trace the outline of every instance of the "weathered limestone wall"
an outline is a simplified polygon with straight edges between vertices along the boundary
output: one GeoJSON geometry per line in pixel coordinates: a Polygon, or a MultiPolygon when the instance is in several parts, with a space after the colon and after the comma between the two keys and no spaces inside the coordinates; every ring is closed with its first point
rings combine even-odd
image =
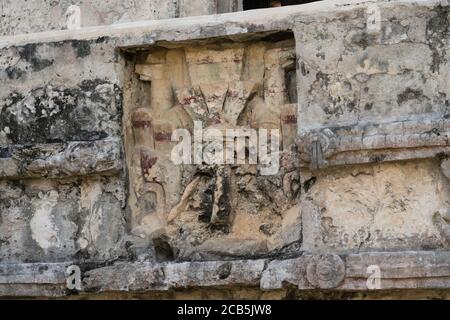
{"type": "Polygon", "coordinates": [[[153,20],[231,12],[242,11],[242,0],[123,0],[91,0],[87,1],[75,0],[40,0],[36,1],[18,0],[3,0],[0,4],[0,36],[68,29],[67,24],[70,17],[74,17],[76,13],[70,6],[75,6],[79,8],[81,27],[98,26],[144,20],[153,20]]]}
{"type": "Polygon", "coordinates": [[[246,287],[271,292],[294,290],[291,297],[325,289],[354,292],[366,290],[367,266],[378,265],[382,272],[381,290],[450,288],[449,144],[449,6],[445,1],[377,1],[381,21],[379,29],[371,27],[372,4],[335,1],[223,15],[132,23],[0,38],[0,295],[62,296],[70,293],[65,286],[67,265],[81,265],[83,292],[170,292],[183,288],[221,288],[246,287]],[[193,129],[194,119],[213,129],[281,129],[280,170],[275,174],[262,176],[260,163],[241,166],[174,165],[170,161],[170,133],[177,128],[193,129]]]}
{"type": "Polygon", "coordinates": [[[2,0],[0,4],[0,36],[5,35],[15,35],[25,33],[30,33],[66,29],[68,17],[75,13],[68,10],[70,6],[74,5],[80,7],[81,27],[95,26],[143,20],[175,18],[178,13],[177,0],[102,0],[98,1],[92,0],[87,1],[75,0],[41,0],[37,1],[17,0],[2,0]]]}
{"type": "Polygon", "coordinates": [[[92,43],[84,41],[70,41],[51,44],[32,44],[21,47],[12,47],[2,51],[2,100],[1,123],[2,165],[0,171],[8,179],[2,181],[1,205],[2,209],[2,261],[9,262],[62,261],[77,254],[86,255],[78,249],[94,250],[92,254],[102,260],[120,256],[120,242],[125,229],[123,208],[125,200],[124,182],[116,176],[122,169],[120,139],[121,91],[114,67],[118,58],[110,51],[108,38],[92,43]],[[97,242],[97,235],[104,239],[103,245],[97,242]],[[95,173],[106,173],[106,177],[96,177],[95,173]],[[63,179],[42,179],[42,177],[54,177],[63,179]],[[104,228],[104,232],[96,232],[104,228]]]}

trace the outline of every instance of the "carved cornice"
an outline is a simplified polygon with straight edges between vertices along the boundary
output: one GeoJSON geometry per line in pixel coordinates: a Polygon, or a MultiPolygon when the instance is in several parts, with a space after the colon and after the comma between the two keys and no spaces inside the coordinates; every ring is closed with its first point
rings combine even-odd
{"type": "Polygon", "coordinates": [[[117,173],[122,167],[121,152],[121,143],[119,139],[104,139],[106,140],[88,141],[78,141],[63,143],[42,144],[29,146],[24,146],[16,145],[9,147],[0,148],[0,178],[13,179],[46,177],[47,178],[59,178],[97,174],[117,173]]]}
{"type": "MultiPolygon", "coordinates": [[[[243,286],[258,287],[262,290],[272,290],[283,289],[286,285],[295,286],[299,290],[322,289],[344,291],[369,291],[367,284],[370,276],[370,266],[379,268],[380,286],[371,290],[414,289],[450,289],[450,251],[406,251],[402,252],[371,252],[339,255],[333,254],[304,254],[298,258],[283,260],[268,260],[264,259],[254,260],[213,261],[152,263],[148,262],[132,263],[122,262],[109,266],[92,269],[81,273],[82,287],[81,292],[89,293],[112,292],[157,292],[188,288],[192,289],[243,286]]],[[[65,288],[67,267],[75,262],[57,263],[0,264],[0,296],[44,296],[58,296],[67,295],[71,292],[65,288]]],[[[82,271],[87,267],[80,265],[82,271]]]]}
{"type": "Polygon", "coordinates": [[[323,127],[309,130],[301,130],[297,140],[297,145],[300,153],[301,165],[316,169],[332,166],[365,163],[412,159],[429,158],[441,154],[447,154],[450,150],[449,144],[450,128],[450,120],[443,118],[438,119],[427,119],[372,123],[360,123],[348,126],[323,127]]]}

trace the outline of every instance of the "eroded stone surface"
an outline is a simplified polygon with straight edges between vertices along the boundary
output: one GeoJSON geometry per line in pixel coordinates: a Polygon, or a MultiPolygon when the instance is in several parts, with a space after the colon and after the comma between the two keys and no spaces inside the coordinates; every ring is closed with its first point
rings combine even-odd
{"type": "Polygon", "coordinates": [[[367,28],[367,2],[349,4],[334,1],[231,15],[164,21],[149,21],[117,26],[0,38],[0,263],[0,295],[66,296],[62,269],[70,262],[81,265],[86,292],[166,290],[166,294],[183,288],[263,288],[268,295],[292,288],[317,293],[322,289],[367,291],[366,278],[369,264],[379,265],[385,274],[381,289],[448,289],[450,285],[448,268],[449,222],[448,140],[449,82],[448,3],[428,0],[419,2],[405,1],[377,1],[383,19],[380,30],[367,28]],[[170,160],[172,130],[179,128],[193,129],[193,120],[202,120],[204,129],[251,128],[281,129],[280,173],[263,177],[259,165],[232,166],[192,165],[175,166],[170,160]],[[326,259],[323,270],[313,261],[338,254],[346,266],[344,279],[338,258],[326,259]],[[29,266],[25,262],[44,263],[29,266]]]}
{"type": "Polygon", "coordinates": [[[436,161],[424,161],[389,164],[369,165],[321,172],[311,178],[309,188],[303,199],[304,209],[302,213],[303,221],[310,227],[303,229],[304,248],[311,250],[324,250],[332,248],[339,251],[384,248],[412,249],[417,247],[426,248],[441,248],[443,239],[433,222],[433,216],[435,212],[448,205],[447,181],[439,171],[436,161]]]}
{"type": "Polygon", "coordinates": [[[69,257],[88,261],[93,260],[100,261],[116,259],[120,256],[126,255],[123,237],[125,230],[124,215],[122,209],[125,199],[124,187],[113,179],[92,177],[88,178],[58,181],[50,180],[43,182],[38,179],[11,181],[1,181],[0,204],[0,249],[2,262],[16,263],[20,262],[65,261],[69,257]]]}
{"type": "Polygon", "coordinates": [[[67,1],[65,0],[56,1],[44,0],[31,3],[25,0],[14,1],[6,0],[1,3],[0,7],[2,12],[2,23],[0,23],[0,35],[8,35],[66,29],[68,20],[74,13],[68,10],[71,5],[77,5],[80,9],[81,27],[96,26],[150,19],[157,19],[172,18],[176,16],[177,12],[177,0],[161,1],[127,0],[100,2],[67,1]]]}
{"type": "MultiPolygon", "coordinates": [[[[195,44],[174,49],[161,47],[151,48],[142,63],[137,63],[133,72],[141,81],[151,83],[147,93],[149,100],[137,106],[126,100],[125,109],[126,129],[130,134],[126,140],[128,147],[131,192],[130,202],[133,218],[133,233],[157,239],[163,235],[167,237],[176,257],[182,259],[214,259],[222,257],[240,257],[265,255],[274,250],[279,250],[300,240],[300,208],[294,205],[299,194],[300,183],[295,156],[295,110],[290,103],[286,80],[295,63],[294,42],[290,39],[282,41],[237,42],[211,43],[205,47],[195,44]],[[227,139],[226,130],[276,129],[282,132],[282,165],[274,174],[265,176],[254,158],[247,158],[247,164],[236,164],[245,147],[227,139]],[[189,145],[195,153],[196,121],[202,124],[203,154],[215,140],[208,140],[208,130],[215,130],[224,138],[223,151],[220,161],[212,163],[204,156],[202,165],[174,165],[171,152],[177,143],[170,140],[174,129],[184,129],[194,134],[189,145]],[[223,163],[231,156],[232,165],[223,163]],[[230,141],[235,149],[230,149],[230,141]]],[[[133,99],[139,89],[137,85],[126,97],[133,99]]],[[[257,140],[252,140],[252,148],[256,148],[257,140]]],[[[189,160],[196,161],[195,155],[189,160]]]]}

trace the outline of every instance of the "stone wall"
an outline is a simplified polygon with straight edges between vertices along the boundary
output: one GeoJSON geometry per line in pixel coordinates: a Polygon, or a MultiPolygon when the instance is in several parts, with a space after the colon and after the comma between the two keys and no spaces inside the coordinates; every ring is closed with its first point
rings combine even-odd
{"type": "Polygon", "coordinates": [[[88,27],[146,20],[153,20],[231,12],[242,11],[242,0],[121,0],[91,0],[87,1],[77,0],[41,0],[37,1],[17,0],[5,0],[0,3],[1,20],[0,25],[0,36],[9,35],[67,29],[67,22],[75,13],[71,6],[76,6],[80,9],[80,27],[88,27]]]}
{"type": "MultiPolygon", "coordinates": [[[[335,1],[214,16],[139,22],[97,27],[0,37],[0,296],[65,296],[74,293],[66,287],[67,266],[74,265],[81,267],[82,295],[114,292],[177,295],[180,288],[237,292],[244,286],[255,296],[289,297],[321,296],[325,289],[358,297],[358,292],[367,292],[368,266],[379,266],[382,284],[371,294],[387,296],[413,288],[444,297],[438,291],[450,288],[449,144],[449,5],[444,1],[407,1],[350,2],[335,1]],[[279,171],[265,175],[263,163],[232,164],[204,163],[175,165],[171,159],[174,129],[195,133],[195,121],[222,134],[230,129],[279,130],[280,148],[271,152],[279,161],[279,171]]],[[[174,17],[168,8],[145,18],[174,17]]],[[[103,23],[118,22],[124,14],[111,13],[103,23]]],[[[251,154],[245,144],[234,151],[251,154]]],[[[63,26],[43,24],[41,31],[63,26]]]]}
{"type": "Polygon", "coordinates": [[[152,19],[162,19],[173,18],[177,16],[177,0],[103,0],[99,1],[63,0],[41,0],[37,1],[17,0],[5,0],[0,3],[1,20],[0,25],[0,35],[15,35],[23,33],[43,32],[44,31],[66,29],[68,17],[72,14],[68,8],[73,5],[80,7],[81,21],[81,26],[85,27],[152,19]]]}

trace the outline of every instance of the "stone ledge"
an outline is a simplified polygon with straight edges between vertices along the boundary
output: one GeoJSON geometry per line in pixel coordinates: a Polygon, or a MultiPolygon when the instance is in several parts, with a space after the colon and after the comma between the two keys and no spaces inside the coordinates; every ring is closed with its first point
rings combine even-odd
{"type": "MultiPolygon", "coordinates": [[[[373,0],[329,0],[300,5],[228,13],[224,14],[157,20],[147,20],[103,26],[88,27],[77,30],[60,30],[11,36],[0,37],[0,49],[15,46],[19,46],[32,43],[41,43],[56,42],[68,40],[89,40],[108,37],[121,39],[118,44],[122,46],[147,45],[159,40],[174,41],[179,41],[197,38],[226,36],[251,32],[259,32],[275,30],[287,30],[291,25],[290,20],[297,19],[301,20],[301,16],[311,16],[317,13],[332,13],[349,11],[361,7],[365,8],[369,4],[374,4],[373,0]],[[248,30],[249,27],[256,30],[248,30]]],[[[379,0],[376,5],[389,6],[409,5],[422,6],[433,6],[441,4],[443,0],[426,0],[422,1],[406,0],[397,1],[379,0]]]]}
{"type": "MultiPolygon", "coordinates": [[[[367,291],[368,267],[375,265],[380,268],[381,276],[380,290],[407,289],[450,289],[450,251],[431,252],[427,251],[406,251],[404,252],[372,252],[341,255],[328,254],[318,255],[304,254],[298,258],[283,260],[269,260],[265,259],[253,260],[165,263],[136,262],[132,263],[120,262],[113,265],[94,269],[82,273],[82,293],[129,292],[163,292],[173,290],[198,288],[226,288],[242,286],[256,288],[266,291],[282,289],[288,286],[293,286],[301,290],[321,289],[341,291],[367,291]]],[[[0,264],[0,296],[63,296],[71,293],[65,288],[65,270],[71,263],[59,263],[13,264],[0,264]]]]}
{"type": "Polygon", "coordinates": [[[301,164],[304,166],[309,164],[312,169],[316,169],[333,166],[388,161],[429,158],[450,152],[449,140],[450,132],[450,120],[440,117],[433,119],[417,119],[375,123],[358,123],[354,125],[327,127],[312,129],[302,129],[297,139],[297,144],[300,154],[301,164]],[[318,144],[319,151],[312,150],[314,143],[318,144]]]}
{"type": "Polygon", "coordinates": [[[77,141],[65,143],[41,144],[30,146],[20,146],[16,145],[7,148],[3,148],[5,157],[0,157],[0,178],[12,179],[29,178],[58,178],[96,174],[113,173],[117,172],[122,168],[121,151],[121,143],[119,139],[88,141],[77,141]]]}

